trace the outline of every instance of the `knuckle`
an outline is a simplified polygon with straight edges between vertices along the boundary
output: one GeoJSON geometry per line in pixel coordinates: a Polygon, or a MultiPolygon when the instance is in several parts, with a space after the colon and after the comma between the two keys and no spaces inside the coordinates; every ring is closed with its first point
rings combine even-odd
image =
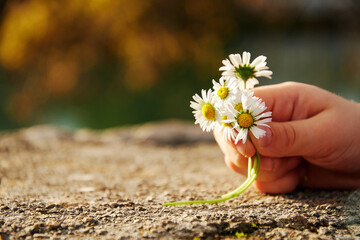
{"type": "Polygon", "coordinates": [[[272,157],[288,156],[290,154],[296,151],[297,142],[298,138],[295,127],[292,124],[288,123],[283,123],[276,125],[276,127],[271,128],[272,135],[271,139],[272,139],[270,143],[264,146],[257,146],[257,151],[261,154],[265,156],[272,157]]]}
{"type": "Polygon", "coordinates": [[[296,136],[296,131],[293,125],[289,124],[284,124],[282,129],[281,130],[282,132],[280,136],[283,136],[283,148],[288,149],[286,150],[291,151],[294,147],[296,143],[297,135],[296,136]]]}

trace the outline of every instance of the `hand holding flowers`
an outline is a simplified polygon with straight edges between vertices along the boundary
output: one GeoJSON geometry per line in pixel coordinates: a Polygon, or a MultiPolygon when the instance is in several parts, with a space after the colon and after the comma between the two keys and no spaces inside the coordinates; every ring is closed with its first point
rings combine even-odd
{"type": "Polygon", "coordinates": [[[261,163],[259,175],[253,185],[260,191],[273,194],[290,193],[300,186],[308,188],[323,189],[356,189],[360,187],[360,130],[359,126],[360,120],[360,103],[351,101],[318,87],[303,83],[287,82],[280,84],[264,86],[253,89],[255,95],[264,100],[267,106],[272,112],[272,120],[269,124],[271,128],[264,128],[267,132],[265,136],[258,139],[251,135],[252,141],[245,144],[235,144],[224,140],[222,136],[215,131],[215,137],[220,147],[224,151],[226,164],[233,170],[245,176],[247,160],[243,155],[253,156],[255,149],[261,154],[261,163]]]}
{"type": "MultiPolygon", "coordinates": [[[[191,101],[190,107],[194,109],[193,113],[196,119],[195,123],[200,125],[203,131],[209,132],[217,127],[225,139],[237,143],[241,141],[244,145],[247,140],[250,141],[249,134],[249,130],[256,138],[260,138],[265,135],[265,131],[257,126],[270,127],[266,124],[271,122],[271,112],[265,112],[266,108],[265,103],[259,98],[254,96],[254,94],[251,90],[259,81],[254,77],[266,77],[271,78],[272,73],[265,64],[266,57],[260,56],[250,63],[250,53],[244,52],[242,57],[238,54],[232,54],[229,56],[230,60],[227,59],[223,61],[224,66],[219,69],[223,72],[219,82],[213,81],[213,90],[202,90],[201,95],[195,94],[193,97],[194,101],[191,101]]],[[[167,203],[163,205],[193,204],[200,203],[212,203],[224,201],[239,195],[247,189],[257,177],[260,165],[260,155],[257,153],[254,158],[248,157],[248,178],[240,187],[233,191],[224,195],[220,199],[167,203]]]]}
{"type": "Polygon", "coordinates": [[[271,74],[266,65],[265,59],[262,55],[249,64],[250,55],[244,52],[242,57],[236,54],[223,61],[224,66],[219,69],[223,71],[223,77],[217,84],[214,80],[214,91],[204,91],[203,98],[195,95],[192,105],[197,122],[205,130],[209,131],[213,129],[215,137],[225,156],[225,161],[230,168],[239,173],[248,176],[247,180],[237,189],[214,200],[167,203],[163,205],[170,205],[219,202],[227,200],[245,191],[256,178],[255,184],[257,189],[263,192],[276,194],[291,192],[300,185],[306,187],[324,189],[358,189],[360,185],[360,129],[358,125],[360,121],[360,104],[343,98],[320,88],[306,84],[290,82],[276,85],[266,86],[249,90],[248,87],[254,87],[258,82],[255,77],[264,76],[270,78],[271,74]],[[200,117],[207,116],[208,109],[213,109],[214,116],[222,121],[215,123],[200,117]],[[212,101],[210,108],[202,108],[205,93],[209,94],[206,99],[225,98],[212,101]],[[233,84],[234,80],[239,85],[234,89],[233,84]],[[273,113],[265,111],[269,108],[273,113]],[[249,159],[245,156],[255,156],[249,159]],[[262,156],[261,164],[259,152],[262,156]]]}

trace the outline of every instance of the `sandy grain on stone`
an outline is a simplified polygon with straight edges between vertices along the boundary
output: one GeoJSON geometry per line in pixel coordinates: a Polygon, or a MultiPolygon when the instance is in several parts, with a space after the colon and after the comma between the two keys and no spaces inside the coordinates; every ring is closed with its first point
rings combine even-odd
{"type": "Polygon", "coordinates": [[[291,194],[274,196],[259,193],[251,189],[235,199],[220,204],[164,207],[160,203],[171,201],[216,198],[240,185],[244,178],[228,170],[223,162],[223,155],[215,143],[211,135],[202,134],[197,127],[191,124],[175,121],[108,130],[98,132],[87,130],[70,131],[50,126],[38,126],[9,133],[3,133],[0,137],[0,234],[2,239],[171,239],[236,239],[236,234],[243,233],[250,239],[355,239],[356,231],[356,219],[349,217],[356,209],[357,200],[348,201],[349,196],[355,196],[351,191],[323,191],[299,190],[291,194]]]}

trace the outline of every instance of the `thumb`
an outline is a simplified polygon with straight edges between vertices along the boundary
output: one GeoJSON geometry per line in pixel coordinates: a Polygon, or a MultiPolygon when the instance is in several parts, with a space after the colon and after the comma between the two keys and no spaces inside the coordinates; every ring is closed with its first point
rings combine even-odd
{"type": "Polygon", "coordinates": [[[284,122],[275,122],[269,123],[270,128],[263,128],[266,132],[265,136],[259,139],[255,138],[252,134],[251,138],[254,145],[258,152],[264,156],[273,157],[305,156],[314,156],[319,151],[319,147],[321,144],[321,138],[327,140],[326,133],[324,126],[320,127],[319,123],[324,121],[319,121],[318,117],[308,119],[284,122]]]}

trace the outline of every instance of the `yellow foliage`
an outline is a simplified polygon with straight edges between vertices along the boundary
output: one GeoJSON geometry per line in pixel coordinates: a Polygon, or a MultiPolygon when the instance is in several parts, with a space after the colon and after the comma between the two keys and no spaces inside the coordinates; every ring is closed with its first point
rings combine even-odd
{"type": "MultiPolygon", "coordinates": [[[[74,93],[77,88],[82,87],[86,80],[78,78],[97,64],[110,59],[119,66],[118,81],[127,88],[134,91],[142,91],[153,87],[159,79],[164,69],[179,62],[190,62],[204,69],[215,68],[212,64],[217,64],[223,48],[221,38],[225,38],[221,32],[229,33],[234,21],[225,14],[227,6],[215,0],[211,0],[210,5],[206,0],[196,4],[192,1],[181,1],[177,2],[158,0],[154,1],[142,0],[67,0],[59,1],[37,0],[9,1],[7,5],[0,31],[0,66],[11,73],[22,74],[23,79],[17,81],[24,83],[21,91],[29,96],[38,96],[31,101],[31,109],[36,109],[42,104],[43,100],[52,97],[60,98],[74,93]],[[206,5],[206,11],[203,11],[202,5],[206,5]]],[[[30,111],[27,115],[22,116],[17,119],[24,119],[35,111],[30,111]]],[[[12,100],[8,102],[19,103],[23,100],[12,100]]],[[[16,106],[12,103],[8,106],[16,106]]]]}

